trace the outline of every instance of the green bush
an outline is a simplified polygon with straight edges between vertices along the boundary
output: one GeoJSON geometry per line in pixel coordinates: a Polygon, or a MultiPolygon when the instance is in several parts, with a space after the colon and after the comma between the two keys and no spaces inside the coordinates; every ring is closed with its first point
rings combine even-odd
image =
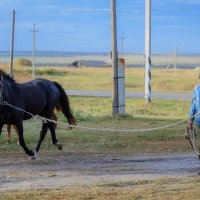
{"type": "Polygon", "coordinates": [[[43,75],[56,76],[63,76],[67,74],[67,72],[62,71],[52,68],[41,68],[37,69],[36,75],[37,74],[41,76],[43,75]]]}
{"type": "Polygon", "coordinates": [[[18,66],[32,66],[32,61],[28,59],[24,58],[19,58],[14,60],[14,64],[18,66]]]}

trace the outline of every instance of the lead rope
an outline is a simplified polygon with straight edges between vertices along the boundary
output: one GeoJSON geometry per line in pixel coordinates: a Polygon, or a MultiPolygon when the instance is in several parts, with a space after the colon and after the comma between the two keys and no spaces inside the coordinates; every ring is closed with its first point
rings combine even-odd
{"type": "MultiPolygon", "coordinates": [[[[180,121],[162,126],[158,127],[149,128],[143,129],[122,129],[104,128],[98,128],[88,127],[73,125],[69,125],[65,123],[53,120],[43,117],[39,115],[35,115],[25,110],[8,103],[3,97],[3,85],[1,81],[0,82],[1,87],[0,92],[0,105],[7,106],[25,113],[29,115],[34,119],[36,120],[38,119],[44,122],[44,123],[49,122],[56,123],[54,124],[59,124],[65,127],[66,128],[73,128],[86,130],[91,131],[101,131],[118,132],[149,132],[154,130],[158,130],[168,128],[182,123],[188,120],[189,118],[184,119],[180,121]]],[[[193,116],[194,117],[200,113],[198,113],[193,116]]]]}
{"type": "Polygon", "coordinates": [[[185,137],[187,139],[188,139],[192,147],[192,148],[196,154],[200,156],[200,152],[196,149],[195,141],[198,140],[200,141],[200,138],[197,137],[197,133],[195,128],[193,124],[193,127],[191,128],[190,129],[187,125],[186,128],[186,132],[187,130],[185,137]]]}

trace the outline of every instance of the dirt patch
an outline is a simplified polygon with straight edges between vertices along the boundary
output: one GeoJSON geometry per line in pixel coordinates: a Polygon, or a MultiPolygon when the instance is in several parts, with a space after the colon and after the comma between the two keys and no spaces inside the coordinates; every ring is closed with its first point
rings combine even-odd
{"type": "Polygon", "coordinates": [[[191,153],[171,154],[142,154],[132,155],[110,154],[90,154],[92,153],[82,154],[66,153],[62,152],[57,154],[52,154],[52,152],[47,155],[47,153],[41,153],[36,161],[29,161],[25,154],[16,153],[2,154],[0,158],[0,191],[30,189],[55,188],[63,186],[88,185],[101,185],[101,184],[135,180],[151,180],[164,177],[181,177],[191,175],[197,175],[200,171],[200,162],[195,154],[191,153]]]}

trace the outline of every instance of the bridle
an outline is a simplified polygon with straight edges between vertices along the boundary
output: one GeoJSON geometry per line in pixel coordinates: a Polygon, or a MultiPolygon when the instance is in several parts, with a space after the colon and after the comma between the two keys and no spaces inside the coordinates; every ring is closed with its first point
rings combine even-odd
{"type": "Polygon", "coordinates": [[[3,94],[4,90],[4,86],[2,80],[0,80],[0,105],[8,105],[8,104],[4,98],[3,94]]]}

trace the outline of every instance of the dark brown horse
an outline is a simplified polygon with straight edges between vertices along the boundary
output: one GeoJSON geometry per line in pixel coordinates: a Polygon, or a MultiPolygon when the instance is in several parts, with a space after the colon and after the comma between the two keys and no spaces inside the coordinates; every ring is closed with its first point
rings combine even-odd
{"type": "Polygon", "coordinates": [[[49,128],[51,134],[52,142],[57,148],[61,150],[62,148],[61,144],[58,143],[56,136],[54,124],[51,120],[44,120],[43,122],[39,140],[36,146],[35,151],[30,150],[26,145],[24,140],[23,131],[23,121],[31,118],[36,115],[40,116],[47,119],[50,119],[56,107],[61,110],[64,115],[67,119],[70,125],[76,125],[76,120],[72,113],[70,106],[68,97],[65,92],[61,85],[56,82],[54,82],[44,79],[39,78],[22,84],[18,83],[6,73],[0,70],[0,132],[4,124],[11,124],[16,126],[17,131],[19,135],[19,143],[23,148],[26,154],[32,157],[30,158],[35,158],[36,154],[39,150],[42,142],[49,128]]]}

